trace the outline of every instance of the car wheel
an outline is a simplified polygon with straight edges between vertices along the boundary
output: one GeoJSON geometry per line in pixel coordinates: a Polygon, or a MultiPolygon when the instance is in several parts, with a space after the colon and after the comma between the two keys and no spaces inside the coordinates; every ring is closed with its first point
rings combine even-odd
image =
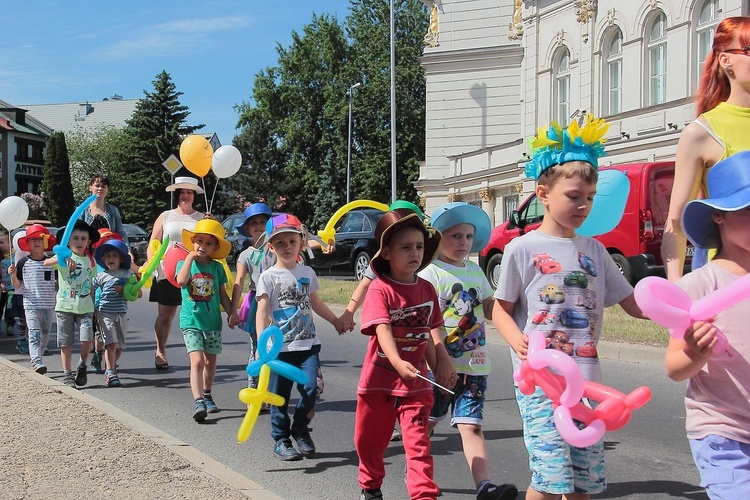
{"type": "Polygon", "coordinates": [[[486,276],[489,282],[493,289],[497,288],[498,281],[500,273],[500,268],[503,256],[503,253],[495,253],[489,260],[487,264],[486,271],[486,276]]]}
{"type": "Polygon", "coordinates": [[[619,269],[621,273],[626,279],[630,283],[632,283],[632,268],[628,259],[624,256],[616,253],[611,255],[613,260],[619,269]]]}
{"type": "Polygon", "coordinates": [[[356,256],[354,260],[353,265],[354,272],[356,279],[360,281],[363,279],[368,268],[369,267],[370,259],[369,255],[365,252],[361,250],[356,256]]]}

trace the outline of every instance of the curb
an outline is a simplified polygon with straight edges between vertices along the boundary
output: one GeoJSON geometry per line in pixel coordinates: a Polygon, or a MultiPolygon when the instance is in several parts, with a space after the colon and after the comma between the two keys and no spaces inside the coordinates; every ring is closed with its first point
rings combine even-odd
{"type": "Polygon", "coordinates": [[[93,396],[67,386],[61,382],[38,374],[0,355],[0,364],[12,369],[38,383],[52,388],[97,409],[126,426],[134,432],[171,451],[248,498],[256,500],[284,500],[283,498],[267,490],[261,485],[249,479],[188,444],[133,416],[116,407],[93,396]]]}

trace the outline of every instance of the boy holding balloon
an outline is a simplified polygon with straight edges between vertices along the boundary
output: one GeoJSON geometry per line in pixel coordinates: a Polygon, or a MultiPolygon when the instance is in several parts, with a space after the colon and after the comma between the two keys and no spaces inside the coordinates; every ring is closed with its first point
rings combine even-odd
{"type": "MultiPolygon", "coordinates": [[[[601,332],[603,308],[619,303],[629,315],[640,318],[644,317],[633,298],[633,289],[619,271],[603,245],[592,238],[575,234],[590,213],[596,191],[598,158],[604,155],[602,140],[608,128],[604,121],[587,116],[586,124],[580,128],[575,120],[564,130],[554,122],[547,132],[543,131],[531,142],[533,157],[526,167],[527,177],[537,178],[536,196],[544,207],[543,221],[538,230],[529,232],[511,241],[506,247],[495,297],[497,301],[493,310],[493,322],[510,346],[514,369],[518,370],[528,353],[528,337],[534,330],[546,333],[548,348],[559,349],[561,355],[572,356],[585,379],[600,383],[601,373],[596,346],[601,332]]],[[[525,444],[529,455],[531,482],[526,494],[527,500],[558,499],[563,495],[568,499],[583,500],[606,489],[603,439],[589,447],[578,447],[563,440],[554,425],[552,400],[539,387],[532,395],[525,395],[516,386],[516,397],[523,423],[525,444]]]]}
{"type": "MultiPolygon", "coordinates": [[[[750,368],[750,336],[746,335],[750,316],[746,300],[716,314],[711,322],[698,321],[684,332],[684,338],[670,338],[665,363],[668,376],[677,381],[689,380],[685,397],[686,415],[685,424],[693,456],[701,476],[701,483],[711,499],[750,498],[750,368]],[[727,352],[720,352],[719,343],[722,332],[728,342],[727,352]]],[[[707,182],[710,198],[690,201],[683,210],[682,227],[688,239],[697,247],[719,249],[714,259],[704,266],[681,278],[677,283],[694,302],[702,299],[716,290],[747,279],[750,261],[750,151],[744,151],[718,162],[708,171],[707,182]]]]}

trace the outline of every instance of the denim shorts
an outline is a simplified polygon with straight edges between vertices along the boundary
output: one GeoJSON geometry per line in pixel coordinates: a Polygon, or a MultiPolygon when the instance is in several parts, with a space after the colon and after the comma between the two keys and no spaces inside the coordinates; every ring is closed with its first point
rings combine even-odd
{"type": "Polygon", "coordinates": [[[705,488],[710,499],[720,499],[741,498],[750,491],[750,444],[715,435],[710,435],[700,439],[689,439],[690,447],[701,477],[701,486],[705,488]]]}
{"type": "Polygon", "coordinates": [[[570,445],[562,439],[554,424],[552,401],[538,388],[531,396],[523,395],[516,386],[516,397],[523,423],[524,440],[529,456],[529,467],[532,475],[530,487],[539,492],[554,494],[579,493],[592,495],[602,492],[606,489],[603,440],[589,447],[577,448],[570,445]]]}
{"type": "Polygon", "coordinates": [[[483,422],[483,409],[487,384],[487,376],[479,375],[458,374],[458,379],[452,390],[456,393],[452,396],[434,387],[434,404],[430,414],[430,421],[436,422],[442,420],[448,412],[452,408],[451,421],[451,426],[455,427],[459,424],[469,424],[481,427],[483,422]]]}
{"type": "Polygon", "coordinates": [[[77,332],[80,342],[93,341],[93,313],[79,314],[67,312],[56,312],[57,328],[57,347],[65,347],[74,345],[76,340],[76,334],[77,332]]]}
{"type": "Polygon", "coordinates": [[[220,354],[222,351],[222,343],[221,332],[203,331],[196,329],[186,329],[182,331],[184,341],[188,354],[194,351],[202,351],[207,354],[220,354]]]}

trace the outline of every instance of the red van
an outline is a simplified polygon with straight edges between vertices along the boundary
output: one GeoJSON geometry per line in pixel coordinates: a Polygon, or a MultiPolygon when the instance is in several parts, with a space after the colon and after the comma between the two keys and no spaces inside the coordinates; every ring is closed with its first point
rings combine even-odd
{"type": "MultiPolygon", "coordinates": [[[[621,221],[612,231],[596,237],[607,249],[624,276],[632,283],[643,277],[652,275],[665,276],[660,249],[674,177],[674,162],[650,162],[644,163],[615,165],[601,168],[600,170],[616,169],[626,174],[630,181],[630,192],[621,221]]],[[[479,252],[479,262],[492,286],[496,287],[505,246],[514,238],[540,226],[544,212],[542,205],[533,193],[517,210],[512,212],[509,220],[494,228],[487,246],[479,252]]],[[[689,271],[690,258],[694,248],[688,244],[685,272],[689,271]]]]}

